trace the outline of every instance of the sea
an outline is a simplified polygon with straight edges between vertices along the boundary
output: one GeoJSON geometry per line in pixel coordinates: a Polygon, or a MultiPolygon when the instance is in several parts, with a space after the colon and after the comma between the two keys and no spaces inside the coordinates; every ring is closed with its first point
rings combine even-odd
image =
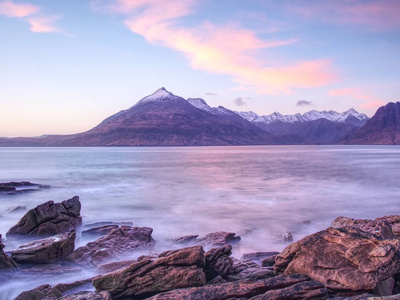
{"type": "MultiPolygon", "coordinates": [[[[9,228],[17,223],[26,211],[11,212],[16,206],[24,206],[29,209],[50,200],[60,202],[78,195],[82,204],[83,225],[98,222],[131,222],[135,226],[153,227],[153,237],[157,242],[155,252],[167,251],[169,239],[195,234],[201,237],[212,232],[223,231],[235,233],[241,237],[241,242],[234,247],[233,256],[239,258],[245,253],[263,251],[281,251],[290,243],[285,239],[290,233],[295,241],[307,235],[327,228],[336,217],[343,216],[354,218],[373,218],[386,215],[400,214],[400,146],[240,146],[234,147],[173,147],[45,148],[0,148],[0,182],[21,181],[50,185],[50,189],[15,195],[0,195],[0,232],[3,236],[6,251],[11,251],[18,246],[18,241],[9,241],[4,237],[9,228]]],[[[21,292],[45,283],[67,283],[93,275],[90,269],[81,272],[56,276],[42,276],[38,274],[32,278],[21,276],[0,282],[0,299],[11,299],[21,292]]],[[[88,241],[78,235],[76,246],[85,245],[88,241]]]]}

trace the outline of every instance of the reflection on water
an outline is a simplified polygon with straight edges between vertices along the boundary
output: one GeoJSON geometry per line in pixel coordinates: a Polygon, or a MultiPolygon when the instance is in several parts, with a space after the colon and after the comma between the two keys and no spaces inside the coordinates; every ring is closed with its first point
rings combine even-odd
{"type": "MultiPolygon", "coordinates": [[[[154,228],[154,237],[157,241],[189,234],[205,234],[216,231],[230,231],[242,235],[242,241],[233,254],[238,257],[244,252],[282,250],[286,244],[278,239],[281,233],[290,231],[295,239],[324,228],[337,216],[342,215],[358,218],[370,218],[390,214],[399,214],[400,183],[400,148],[387,146],[258,146],[254,147],[193,147],[171,148],[0,148],[0,182],[27,180],[56,187],[48,190],[8,197],[0,196],[0,233],[4,235],[8,229],[18,221],[24,212],[8,212],[15,206],[25,206],[31,208],[48,200],[62,201],[75,195],[81,196],[83,223],[92,223],[100,221],[131,221],[137,226],[148,226],[154,228]]],[[[78,241],[81,245],[87,241],[78,241]]],[[[12,248],[8,243],[7,250],[12,248]]]]}

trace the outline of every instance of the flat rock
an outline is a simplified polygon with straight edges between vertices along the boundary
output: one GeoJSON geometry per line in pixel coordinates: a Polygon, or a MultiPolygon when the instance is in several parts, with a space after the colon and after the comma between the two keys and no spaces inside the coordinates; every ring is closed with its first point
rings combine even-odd
{"type": "Polygon", "coordinates": [[[78,195],[72,198],[59,203],[54,203],[54,201],[49,201],[43,204],[39,205],[35,208],[28,211],[16,225],[11,228],[7,233],[7,237],[15,235],[44,236],[50,236],[71,231],[81,224],[82,220],[80,215],[81,205],[78,195]]]}
{"type": "Polygon", "coordinates": [[[53,263],[61,260],[65,258],[69,255],[74,251],[75,243],[75,239],[76,235],[74,230],[71,232],[57,235],[47,238],[38,240],[19,246],[16,250],[12,251],[11,258],[18,263],[22,263],[43,264],[53,263]]]}
{"type": "Polygon", "coordinates": [[[237,243],[241,240],[240,236],[236,236],[236,234],[227,232],[219,231],[221,232],[210,233],[205,236],[206,237],[199,238],[196,240],[196,244],[198,244],[206,246],[213,246],[218,247],[228,245],[233,245],[237,243]]]}
{"type": "Polygon", "coordinates": [[[200,300],[204,299],[211,300],[236,299],[246,299],[260,295],[272,290],[282,289],[293,285],[297,283],[309,281],[309,277],[304,275],[292,275],[288,276],[282,276],[256,281],[241,281],[222,283],[223,284],[206,285],[201,287],[181,289],[177,289],[169,292],[161,293],[150,298],[152,300],[175,300],[179,299],[192,300],[200,300]]]}
{"type": "Polygon", "coordinates": [[[129,254],[135,251],[150,249],[155,245],[155,242],[151,235],[153,230],[147,227],[138,227],[122,226],[119,228],[112,229],[107,235],[100,238],[95,241],[91,242],[86,245],[75,250],[72,254],[68,256],[68,260],[72,261],[75,263],[95,267],[113,260],[115,261],[124,258],[124,255],[129,254]]]}
{"type": "Polygon", "coordinates": [[[4,249],[5,245],[2,242],[2,237],[0,233],[0,271],[13,271],[17,269],[17,265],[15,261],[6,254],[3,249],[4,249]]]}
{"type": "Polygon", "coordinates": [[[82,231],[82,236],[95,236],[97,237],[105,235],[109,233],[110,231],[120,227],[117,225],[102,225],[104,226],[95,227],[82,231]]]}
{"type": "Polygon", "coordinates": [[[120,269],[125,268],[136,262],[135,260],[122,260],[124,261],[119,261],[101,265],[97,268],[98,272],[101,274],[112,272],[113,272],[120,269]]]}
{"type": "Polygon", "coordinates": [[[52,296],[54,295],[47,296],[41,300],[112,300],[112,299],[108,292],[95,292],[83,291],[85,292],[80,292],[72,295],[68,295],[60,297],[52,296]]]}
{"type": "Polygon", "coordinates": [[[10,195],[14,195],[28,192],[37,191],[50,188],[50,186],[48,185],[39,184],[33,183],[26,181],[22,181],[24,182],[12,182],[0,183],[0,194],[10,195]]]}
{"type": "Polygon", "coordinates": [[[326,287],[332,290],[366,292],[373,291],[380,282],[399,272],[400,267],[399,250],[399,240],[391,232],[390,227],[386,221],[379,221],[374,224],[374,233],[355,227],[329,228],[306,237],[288,246],[278,255],[274,266],[277,273],[292,274],[306,274],[314,280],[322,282],[326,287]]]}
{"type": "Polygon", "coordinates": [[[108,291],[111,295],[113,299],[121,299],[127,297],[137,297],[144,298],[160,292],[181,288],[201,286],[206,284],[206,277],[203,270],[205,263],[204,251],[201,245],[177,250],[167,251],[161,254],[158,259],[152,260],[144,260],[134,263],[128,267],[99,277],[93,280],[93,284],[97,291],[108,291]]]}

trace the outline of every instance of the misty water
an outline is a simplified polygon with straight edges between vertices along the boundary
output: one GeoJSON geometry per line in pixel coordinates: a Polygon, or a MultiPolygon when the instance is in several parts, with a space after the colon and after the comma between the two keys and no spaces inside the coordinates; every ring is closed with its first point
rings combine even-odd
{"type": "MultiPolygon", "coordinates": [[[[235,248],[233,255],[238,258],[245,252],[282,250],[287,244],[281,237],[286,232],[291,232],[295,240],[329,226],[330,222],[338,216],[347,216],[357,218],[371,218],[391,214],[400,214],[400,148],[391,146],[250,146],[246,147],[191,147],[169,148],[0,148],[0,182],[25,181],[51,185],[51,189],[11,196],[0,195],[0,232],[3,236],[24,215],[25,211],[9,212],[17,206],[25,206],[29,209],[49,200],[57,202],[79,195],[82,205],[83,225],[102,221],[131,222],[136,226],[148,226],[154,229],[153,236],[157,242],[156,253],[167,249],[166,239],[192,234],[204,235],[216,231],[235,232],[243,238],[235,248]]],[[[45,283],[69,282],[93,276],[91,269],[54,276],[39,273],[35,276],[18,275],[0,283],[0,299],[11,299],[21,292],[45,283]]],[[[11,251],[23,241],[5,241],[7,251],[11,251]]],[[[77,247],[86,244],[87,240],[77,238],[77,247]]]]}

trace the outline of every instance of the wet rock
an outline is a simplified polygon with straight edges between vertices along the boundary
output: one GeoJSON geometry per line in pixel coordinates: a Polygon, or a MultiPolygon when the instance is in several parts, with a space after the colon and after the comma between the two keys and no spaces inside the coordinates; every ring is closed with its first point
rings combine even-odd
{"type": "Polygon", "coordinates": [[[12,251],[11,258],[15,260],[17,263],[21,263],[44,264],[53,263],[61,260],[65,258],[73,252],[75,245],[75,239],[76,235],[74,230],[73,232],[60,234],[47,238],[38,240],[19,246],[16,250],[12,251]]]}
{"type": "Polygon", "coordinates": [[[108,221],[104,221],[102,222],[97,222],[83,225],[83,229],[89,229],[97,227],[100,227],[108,225],[116,225],[120,227],[121,226],[133,226],[133,222],[118,222],[108,221]]]}
{"type": "MultiPolygon", "coordinates": [[[[22,292],[22,293],[17,296],[14,300],[40,300],[46,297],[49,293],[53,286],[46,284],[38,287],[32,290],[22,292]]],[[[61,292],[57,291],[54,295],[58,297],[62,296],[61,292]]]]}
{"type": "Polygon", "coordinates": [[[10,270],[12,271],[17,269],[17,265],[15,261],[6,254],[3,249],[4,249],[5,245],[2,242],[2,236],[0,233],[0,271],[6,271],[10,270]]]}
{"type": "Polygon", "coordinates": [[[111,295],[113,299],[121,299],[125,297],[137,297],[144,298],[160,292],[167,291],[174,289],[200,286],[206,284],[206,278],[203,269],[205,265],[204,249],[200,246],[185,248],[179,250],[167,251],[161,254],[157,260],[144,260],[134,263],[128,267],[99,277],[93,280],[93,284],[97,291],[108,291],[111,295]]]}
{"type": "Polygon", "coordinates": [[[301,282],[288,287],[282,289],[274,290],[269,291],[262,295],[251,298],[249,300],[290,300],[313,299],[327,299],[329,298],[327,290],[323,284],[319,282],[313,281],[307,281],[305,282],[301,282]]]}
{"type": "Polygon", "coordinates": [[[229,270],[233,264],[233,260],[230,256],[232,253],[232,245],[227,245],[220,248],[214,248],[208,251],[205,255],[205,262],[206,262],[204,270],[206,275],[207,281],[209,281],[220,275],[222,277],[227,274],[229,270]]]}
{"type": "Polygon", "coordinates": [[[250,268],[243,271],[239,274],[241,280],[251,280],[251,281],[269,278],[275,276],[275,273],[273,268],[261,267],[257,267],[259,268],[250,268]]]}
{"type": "Polygon", "coordinates": [[[54,201],[49,201],[43,204],[39,205],[35,208],[28,211],[17,224],[10,229],[7,233],[7,237],[14,235],[45,236],[50,236],[71,231],[81,224],[82,220],[80,215],[81,205],[78,195],[72,198],[59,203],[54,203],[54,201]]]}
{"type": "Polygon", "coordinates": [[[217,246],[233,245],[237,243],[242,239],[234,233],[223,232],[221,231],[222,232],[217,232],[208,234],[204,237],[196,239],[196,244],[198,244],[206,246],[214,246],[219,247],[217,246]]]}
{"type": "Polygon", "coordinates": [[[288,276],[281,276],[263,280],[255,281],[239,281],[220,284],[208,285],[200,287],[183,289],[177,289],[169,292],[161,293],[150,298],[152,300],[174,300],[178,299],[193,300],[207,299],[208,300],[237,299],[246,299],[263,294],[268,291],[286,288],[300,282],[309,281],[308,277],[304,275],[292,275],[288,276]]]}
{"type": "Polygon", "coordinates": [[[37,278],[38,276],[51,278],[55,276],[58,276],[66,274],[71,274],[78,273],[82,272],[83,269],[72,266],[65,264],[45,264],[47,265],[41,264],[43,265],[36,265],[27,267],[20,269],[14,277],[15,280],[21,280],[28,279],[37,278]]]}
{"type": "Polygon", "coordinates": [[[185,236],[173,239],[170,241],[173,243],[181,245],[186,245],[193,244],[195,243],[198,236],[199,235],[188,235],[186,236],[185,236]]]}
{"type": "Polygon", "coordinates": [[[275,260],[279,253],[275,255],[272,255],[263,259],[261,263],[262,267],[271,267],[275,264],[275,260]]]}
{"type": "Polygon", "coordinates": [[[274,232],[273,234],[274,238],[276,241],[285,242],[291,242],[293,241],[293,237],[291,232],[285,231],[287,232],[274,232]]]}
{"type": "Polygon", "coordinates": [[[245,260],[249,259],[255,262],[260,265],[261,265],[263,260],[266,258],[279,254],[279,252],[256,252],[254,253],[247,253],[242,255],[241,260],[245,260]]]}
{"type": "Polygon", "coordinates": [[[278,255],[274,266],[277,273],[292,274],[300,273],[308,275],[314,280],[322,282],[326,287],[332,290],[367,292],[374,290],[380,281],[387,279],[397,273],[400,267],[399,250],[399,240],[390,233],[390,227],[386,221],[380,221],[374,225],[374,233],[367,232],[355,227],[329,228],[306,237],[288,246],[278,255]]]}
{"type": "Polygon", "coordinates": [[[247,269],[252,269],[261,267],[258,264],[251,260],[234,260],[234,263],[232,267],[230,268],[229,273],[231,275],[237,275],[241,273],[243,271],[247,269]]]}
{"type": "Polygon", "coordinates": [[[155,244],[155,242],[151,235],[153,230],[147,227],[138,227],[122,226],[119,228],[114,229],[106,235],[86,245],[75,250],[67,259],[79,264],[94,267],[105,263],[111,260],[118,260],[125,257],[123,256],[129,253],[129,254],[135,251],[143,250],[152,248],[155,244]]]}
{"type": "Polygon", "coordinates": [[[59,297],[53,296],[53,295],[43,298],[43,300],[113,300],[108,292],[92,292],[84,291],[86,292],[81,292],[76,294],[59,297]]]}
{"type": "Polygon", "coordinates": [[[21,182],[14,182],[0,183],[0,194],[11,195],[35,191],[37,191],[50,188],[50,186],[46,185],[38,184],[25,181],[21,182]]]}
{"type": "Polygon", "coordinates": [[[112,230],[120,227],[117,225],[104,225],[102,226],[96,227],[86,230],[82,231],[82,236],[95,236],[97,237],[102,236],[108,234],[112,230]]]}
{"type": "Polygon", "coordinates": [[[102,274],[112,272],[113,272],[120,269],[125,268],[136,262],[135,260],[125,260],[123,261],[119,261],[106,264],[99,266],[97,269],[101,275],[102,274]]]}

